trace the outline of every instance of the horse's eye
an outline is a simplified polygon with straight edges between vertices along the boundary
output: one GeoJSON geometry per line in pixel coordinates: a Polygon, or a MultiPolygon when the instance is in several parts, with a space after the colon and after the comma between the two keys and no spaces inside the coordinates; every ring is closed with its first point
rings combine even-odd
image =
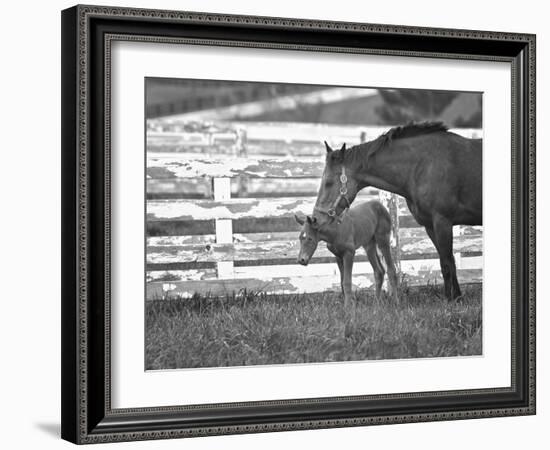
{"type": "Polygon", "coordinates": [[[333,184],[335,184],[331,181],[327,181],[326,183],[325,181],[325,186],[328,188],[332,187],[333,184]]]}

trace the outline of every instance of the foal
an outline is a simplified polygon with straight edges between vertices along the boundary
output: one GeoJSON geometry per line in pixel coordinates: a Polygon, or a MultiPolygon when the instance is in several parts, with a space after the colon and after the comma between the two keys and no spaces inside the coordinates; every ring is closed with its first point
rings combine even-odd
{"type": "Polygon", "coordinates": [[[335,255],[340,273],[341,288],[344,295],[344,305],[347,310],[352,304],[353,299],[352,286],[352,270],[355,253],[360,246],[364,248],[374,272],[376,295],[378,300],[381,295],[381,289],[385,272],[377,253],[376,246],[380,249],[386,263],[390,287],[390,292],[396,302],[398,302],[397,291],[397,277],[390,250],[390,241],[391,221],[389,213],[379,201],[370,201],[354,205],[340,217],[332,217],[332,220],[320,225],[315,217],[307,216],[305,220],[295,216],[296,220],[302,227],[299,237],[300,241],[300,250],[297,262],[302,265],[307,265],[315,251],[320,240],[325,241],[329,251],[335,255]]]}

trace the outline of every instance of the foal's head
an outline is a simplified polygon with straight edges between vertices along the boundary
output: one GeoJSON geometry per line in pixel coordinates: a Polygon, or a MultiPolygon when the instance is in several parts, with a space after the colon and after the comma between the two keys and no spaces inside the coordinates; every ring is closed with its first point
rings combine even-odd
{"type": "Polygon", "coordinates": [[[296,221],[302,226],[299,237],[300,243],[300,249],[297,261],[299,264],[307,266],[316,249],[319,241],[319,233],[317,221],[316,219],[309,216],[303,219],[295,215],[296,221]]]}
{"type": "Polygon", "coordinates": [[[359,189],[358,183],[354,180],[352,168],[346,165],[346,147],[345,143],[339,150],[333,150],[325,141],[326,151],[326,159],[320,187],[315,206],[315,216],[321,224],[339,217],[351,204],[355,198],[359,189]]]}

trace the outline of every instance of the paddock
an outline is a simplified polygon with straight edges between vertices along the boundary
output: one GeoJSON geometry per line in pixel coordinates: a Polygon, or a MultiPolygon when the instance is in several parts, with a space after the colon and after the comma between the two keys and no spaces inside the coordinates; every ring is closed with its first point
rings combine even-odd
{"type": "MultiPolygon", "coordinates": [[[[146,209],[146,300],[155,300],[193,297],[196,293],[215,296],[232,295],[242,292],[258,292],[274,295],[340,291],[338,269],[330,252],[321,244],[310,264],[305,268],[295,263],[298,252],[298,227],[293,214],[306,215],[312,212],[324,162],[324,139],[336,148],[345,142],[349,146],[376,138],[390,127],[367,127],[277,123],[230,122],[221,125],[164,118],[149,120],[147,124],[146,209]]],[[[368,187],[357,196],[356,202],[379,199],[387,206],[393,219],[392,250],[401,281],[410,286],[437,285],[442,283],[437,252],[424,230],[412,217],[402,197],[368,187]]],[[[481,283],[483,263],[483,227],[455,226],[453,247],[459,283],[481,283]]],[[[356,289],[370,289],[373,285],[373,273],[365,255],[358,251],[353,273],[353,284],[356,289]]],[[[483,137],[480,129],[452,129],[455,133],[468,137],[483,137]]]]}

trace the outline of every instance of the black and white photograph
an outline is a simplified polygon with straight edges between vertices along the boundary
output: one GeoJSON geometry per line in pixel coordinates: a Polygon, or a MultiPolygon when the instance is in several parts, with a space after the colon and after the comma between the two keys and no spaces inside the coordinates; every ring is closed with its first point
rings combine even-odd
{"type": "Polygon", "coordinates": [[[320,85],[147,77],[145,83],[146,154],[144,171],[145,201],[145,370],[156,370],[423,358],[483,356],[483,216],[482,212],[483,96],[481,92],[320,85]]]}
{"type": "MultiPolygon", "coordinates": [[[[343,442],[377,447],[458,448],[475,445],[517,449],[539,441],[542,421],[538,411],[536,342],[542,328],[537,326],[536,143],[537,94],[545,88],[536,83],[538,32],[544,34],[542,15],[522,12],[532,4],[495,18],[490,6],[466,1],[451,13],[437,2],[382,4],[299,4],[257,4],[248,11],[226,3],[144,5],[63,5],[57,38],[61,67],[56,103],[47,87],[36,111],[23,101],[5,110],[14,121],[8,155],[19,154],[23,162],[6,165],[15,230],[7,236],[19,259],[6,259],[22,275],[6,284],[20,293],[6,298],[22,310],[8,315],[13,351],[6,360],[18,378],[27,373],[36,398],[47,398],[54,383],[61,396],[61,438],[75,444],[128,442],[188,438],[191,446],[211,442],[216,446],[270,448],[335,447],[343,442]],[[60,286],[61,308],[20,296],[22,286],[44,286],[52,279],[60,286]],[[29,138],[49,136],[56,129],[62,151],[55,171],[48,167],[42,141],[15,152],[29,138]],[[58,181],[61,212],[50,221],[51,202],[40,177],[58,181]],[[56,241],[61,243],[61,265],[36,244],[56,241]],[[22,202],[18,190],[22,185],[31,196],[22,202]],[[41,166],[23,177],[34,161],[41,166]],[[20,235],[30,242],[22,252],[20,235]],[[60,357],[50,357],[54,343],[60,357]]],[[[49,426],[38,402],[36,443],[49,426]]],[[[25,390],[13,396],[17,410],[25,397],[25,390]]],[[[8,95],[27,92],[7,83],[8,95]]],[[[11,434],[29,436],[28,427],[11,434]]],[[[59,401],[52,410],[59,423],[59,401]]]]}

